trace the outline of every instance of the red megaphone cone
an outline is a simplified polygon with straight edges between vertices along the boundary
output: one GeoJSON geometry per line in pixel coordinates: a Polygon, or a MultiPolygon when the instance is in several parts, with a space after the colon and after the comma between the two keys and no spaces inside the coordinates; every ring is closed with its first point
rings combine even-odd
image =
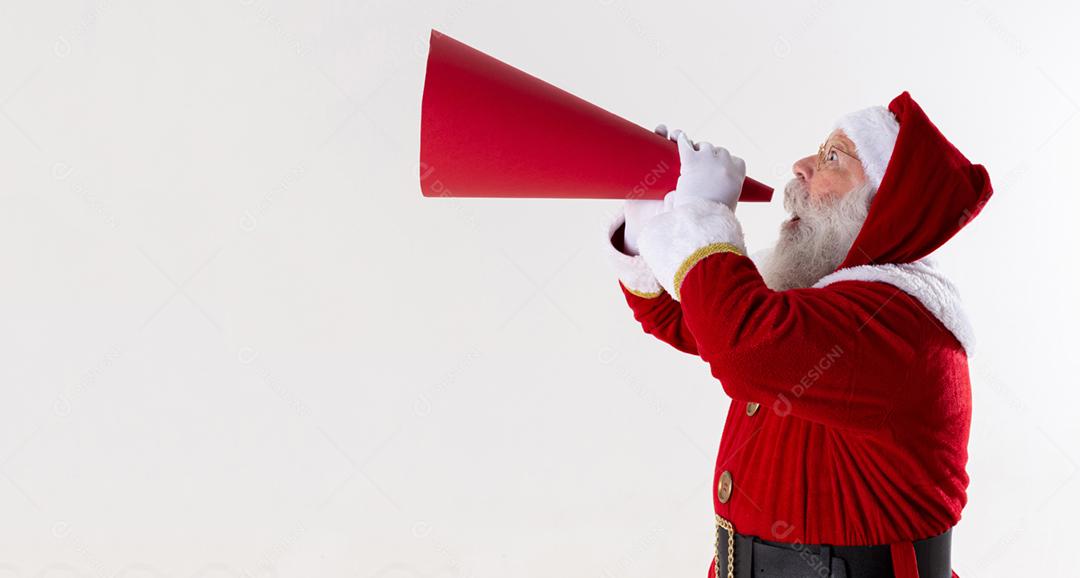
{"type": "MultiPolygon", "coordinates": [[[[423,196],[547,198],[636,198],[659,199],[675,187],[680,166],[676,143],[432,29],[422,104],[420,151],[420,179],[423,196]]],[[[774,189],[747,177],[739,201],[769,201],[774,189]]]]}

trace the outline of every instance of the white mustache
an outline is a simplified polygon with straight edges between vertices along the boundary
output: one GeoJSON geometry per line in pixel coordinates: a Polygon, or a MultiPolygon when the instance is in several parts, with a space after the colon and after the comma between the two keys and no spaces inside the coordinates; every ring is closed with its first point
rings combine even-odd
{"type": "Polygon", "coordinates": [[[785,185],[784,192],[783,207],[790,213],[797,214],[797,210],[805,201],[808,196],[808,190],[804,182],[797,178],[793,178],[785,185]]]}
{"type": "Polygon", "coordinates": [[[798,178],[793,178],[785,185],[783,207],[790,213],[803,219],[814,220],[821,217],[831,209],[838,202],[815,202],[811,199],[809,190],[805,182],[798,178]]]}

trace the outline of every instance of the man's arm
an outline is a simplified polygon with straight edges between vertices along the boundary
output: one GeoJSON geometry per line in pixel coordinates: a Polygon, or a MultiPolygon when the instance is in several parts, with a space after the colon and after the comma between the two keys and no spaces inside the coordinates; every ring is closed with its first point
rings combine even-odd
{"type": "Polygon", "coordinates": [[[760,403],[783,415],[789,414],[840,428],[875,430],[883,424],[898,392],[894,380],[859,374],[859,368],[873,365],[876,376],[905,372],[895,347],[883,347],[885,343],[911,348],[911,338],[894,334],[894,326],[909,326],[898,316],[909,315],[890,287],[872,283],[847,283],[819,289],[799,289],[779,292],[768,289],[753,262],[746,256],[741,227],[730,208],[720,203],[698,198],[655,218],[643,229],[640,240],[641,252],[662,286],[680,305],[683,323],[694,338],[699,356],[709,363],[711,371],[732,398],[760,403]]]}
{"type": "Polygon", "coordinates": [[[635,318],[641,325],[644,331],[679,350],[691,354],[697,354],[697,345],[684,321],[681,306],[659,284],[641,256],[626,254],[623,242],[623,235],[625,224],[625,214],[621,211],[610,220],[606,229],[605,250],[609,261],[617,274],[620,288],[635,318]]]}

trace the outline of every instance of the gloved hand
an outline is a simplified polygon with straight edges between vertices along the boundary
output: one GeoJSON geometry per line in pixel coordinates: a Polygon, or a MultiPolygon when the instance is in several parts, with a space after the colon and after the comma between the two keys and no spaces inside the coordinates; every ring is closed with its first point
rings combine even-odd
{"type": "MultiPolygon", "coordinates": [[[[623,242],[625,252],[630,255],[638,255],[639,251],[637,241],[640,232],[645,223],[652,217],[666,210],[664,199],[627,199],[624,203],[625,224],[623,242]]],[[[661,136],[668,137],[667,128],[664,124],[659,124],[654,131],[661,136]]]]}
{"type": "Polygon", "coordinates": [[[732,156],[724,147],[717,147],[707,142],[694,144],[682,130],[676,130],[668,137],[677,142],[680,156],[680,173],[675,190],[668,193],[664,198],[665,210],[669,210],[691,198],[699,197],[722,203],[734,211],[745,179],[745,162],[741,158],[732,156]]]}

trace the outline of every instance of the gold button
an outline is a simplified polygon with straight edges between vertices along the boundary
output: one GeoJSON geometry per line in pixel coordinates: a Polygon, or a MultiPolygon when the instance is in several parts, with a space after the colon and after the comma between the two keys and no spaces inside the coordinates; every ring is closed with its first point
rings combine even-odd
{"type": "Polygon", "coordinates": [[[732,477],[729,471],[725,470],[722,473],[719,479],[718,488],[718,498],[721,503],[726,503],[730,498],[732,487],[732,477]]]}
{"type": "Polygon", "coordinates": [[[746,416],[752,416],[756,413],[760,406],[760,404],[755,402],[748,402],[746,408],[746,416]]]}

